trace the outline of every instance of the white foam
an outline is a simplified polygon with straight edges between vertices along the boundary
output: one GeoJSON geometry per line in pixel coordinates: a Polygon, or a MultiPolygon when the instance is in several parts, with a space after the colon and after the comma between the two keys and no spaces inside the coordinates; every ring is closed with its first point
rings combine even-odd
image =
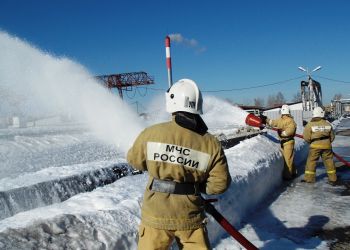
{"type": "Polygon", "coordinates": [[[129,147],[138,133],[144,126],[133,110],[122,101],[118,96],[114,95],[105,88],[81,65],[65,57],[57,57],[44,52],[25,42],[4,32],[0,32],[0,45],[1,49],[0,66],[0,89],[3,94],[0,103],[2,107],[0,115],[5,116],[22,115],[28,117],[47,117],[53,115],[68,115],[77,119],[86,121],[91,128],[105,141],[120,147],[124,151],[129,147]]]}

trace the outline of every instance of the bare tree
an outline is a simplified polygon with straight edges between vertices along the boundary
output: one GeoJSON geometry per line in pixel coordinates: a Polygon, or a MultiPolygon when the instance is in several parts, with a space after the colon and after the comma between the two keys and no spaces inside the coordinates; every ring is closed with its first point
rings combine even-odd
{"type": "Polygon", "coordinates": [[[276,105],[275,103],[276,107],[278,105],[284,105],[282,104],[286,103],[286,99],[285,99],[283,94],[280,92],[278,92],[276,96],[276,105]]]}
{"type": "Polygon", "coordinates": [[[254,98],[254,105],[259,107],[263,107],[264,105],[264,99],[259,97],[258,98],[254,98]]]}
{"type": "Polygon", "coordinates": [[[338,93],[334,95],[333,100],[338,100],[342,99],[342,94],[340,93],[338,93]]]}
{"type": "Polygon", "coordinates": [[[292,99],[292,102],[298,102],[302,101],[301,93],[299,92],[298,92],[295,94],[294,95],[292,99]]]}
{"type": "Polygon", "coordinates": [[[248,98],[244,98],[242,101],[243,105],[250,106],[248,105],[252,105],[252,100],[248,98]]]}
{"type": "Polygon", "coordinates": [[[284,96],[281,92],[279,92],[275,95],[269,95],[267,101],[267,106],[271,108],[274,107],[282,105],[286,103],[286,100],[284,96]]]}
{"type": "Polygon", "coordinates": [[[267,106],[270,107],[270,108],[275,106],[276,104],[276,99],[275,95],[269,95],[267,101],[267,106]]]}

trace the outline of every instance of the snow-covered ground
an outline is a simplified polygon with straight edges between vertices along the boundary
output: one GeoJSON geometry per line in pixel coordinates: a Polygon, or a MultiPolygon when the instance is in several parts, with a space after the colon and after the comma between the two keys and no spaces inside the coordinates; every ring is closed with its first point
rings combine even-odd
{"type": "MultiPolygon", "coordinates": [[[[261,249],[329,249],[328,243],[322,239],[322,231],[327,230],[333,230],[338,227],[347,232],[345,228],[350,225],[350,212],[348,208],[350,205],[350,197],[348,195],[342,195],[347,188],[343,186],[332,187],[327,182],[327,176],[322,162],[319,162],[317,170],[317,181],[314,185],[300,182],[303,176],[301,175],[291,183],[284,185],[275,192],[271,192],[266,201],[261,203],[256,210],[244,219],[245,226],[239,231],[261,249]]],[[[348,136],[337,136],[333,145],[335,152],[346,156],[350,156],[350,140],[348,136]]],[[[231,238],[227,238],[222,240],[216,249],[240,249],[239,245],[231,238]]],[[[345,168],[338,170],[338,176],[346,180],[350,180],[350,171],[345,168]]],[[[303,171],[303,164],[298,168],[303,171]]]]}
{"type": "MultiPolygon", "coordinates": [[[[104,246],[108,249],[135,249],[137,230],[140,219],[140,205],[145,184],[148,174],[125,176],[111,184],[100,187],[90,192],[77,194],[66,200],[17,213],[0,221],[0,241],[2,248],[19,249],[41,247],[51,249],[60,249],[66,247],[73,249],[100,249],[104,246]]],[[[225,151],[228,159],[233,182],[229,190],[223,195],[219,196],[220,201],[215,205],[233,225],[240,225],[244,217],[248,214],[275,188],[282,182],[280,177],[283,163],[279,149],[279,144],[272,141],[270,136],[261,135],[242,142],[238,145],[225,151]]],[[[9,192],[15,188],[23,188],[81,173],[81,174],[112,163],[102,161],[98,163],[91,162],[82,164],[59,167],[55,166],[33,172],[29,171],[13,178],[4,178],[0,180],[3,191],[9,192]]],[[[221,247],[220,239],[226,234],[211,217],[208,226],[213,246],[221,247]]],[[[298,159],[304,158],[304,145],[302,141],[298,141],[298,159]]],[[[29,148],[34,148],[32,143],[29,148]]],[[[122,162],[122,159],[116,161],[122,162]]]]}
{"type": "MultiPolygon", "coordinates": [[[[164,95],[157,101],[150,120],[145,121],[140,118],[120,99],[105,89],[80,65],[65,58],[56,58],[33,47],[24,42],[0,31],[0,47],[4,48],[0,61],[0,89],[8,92],[9,100],[1,99],[0,116],[16,113],[33,117],[43,117],[63,112],[81,123],[49,123],[38,118],[33,128],[0,128],[0,249],[136,249],[138,225],[140,221],[140,207],[148,173],[135,174],[125,161],[125,154],[138,132],[148,125],[170,119],[164,110],[164,95]],[[16,72],[22,72],[20,78],[16,72]]],[[[297,182],[289,187],[283,185],[281,178],[283,162],[276,134],[272,132],[248,139],[233,147],[225,150],[233,182],[228,191],[219,197],[215,207],[249,239],[260,248],[271,249],[327,249],[326,242],[314,236],[311,229],[325,225],[330,227],[348,224],[347,197],[341,200],[336,194],[339,187],[329,187],[320,182],[310,187],[297,182]],[[324,194],[329,198],[325,203],[324,194]]],[[[247,113],[217,98],[204,96],[204,118],[212,133],[228,135],[236,133],[243,126],[247,113]]],[[[217,249],[241,249],[213,219],[209,216],[208,228],[212,246],[217,249]]],[[[295,163],[302,169],[307,153],[307,145],[297,138],[295,163]]],[[[349,139],[338,137],[335,150],[343,155],[349,155],[349,139]]],[[[324,176],[322,167],[318,173],[322,181],[324,176]]],[[[348,120],[342,120],[338,125],[343,126],[348,120]]]]}
{"type": "MultiPolygon", "coordinates": [[[[233,182],[228,191],[219,197],[219,201],[215,206],[237,229],[242,227],[241,232],[257,246],[264,249],[328,249],[327,242],[315,236],[315,230],[346,226],[349,222],[350,215],[346,208],[350,202],[348,197],[339,197],[342,187],[330,187],[325,182],[324,168],[318,168],[318,182],[311,186],[299,182],[301,177],[289,186],[281,186],[280,176],[283,164],[278,144],[274,139],[275,134],[266,134],[243,141],[238,145],[225,151],[229,164],[233,182]]],[[[60,249],[66,247],[73,249],[136,249],[137,228],[140,220],[140,205],[144,188],[148,174],[126,176],[112,183],[88,192],[76,194],[67,200],[17,213],[0,221],[0,246],[5,249],[22,249],[35,248],[60,249]]],[[[116,158],[116,161],[102,161],[51,167],[38,170],[25,172],[13,178],[8,177],[0,179],[0,185],[3,192],[31,186],[106,167],[112,164],[126,162],[121,158],[116,158]]],[[[217,249],[240,249],[239,245],[226,234],[213,218],[209,217],[208,229],[213,247],[217,249]]],[[[348,136],[338,136],[333,146],[336,152],[341,151],[345,156],[350,154],[348,136]]],[[[296,148],[297,150],[296,163],[301,171],[308,150],[303,141],[298,139],[296,148]]],[[[33,143],[28,147],[33,149],[33,143]]]]}

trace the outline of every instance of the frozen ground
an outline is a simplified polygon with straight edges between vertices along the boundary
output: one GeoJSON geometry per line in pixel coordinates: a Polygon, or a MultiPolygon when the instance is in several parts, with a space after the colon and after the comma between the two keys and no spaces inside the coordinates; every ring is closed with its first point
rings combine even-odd
{"type": "MultiPolygon", "coordinates": [[[[334,241],[347,239],[342,244],[343,247],[349,245],[349,238],[344,237],[349,233],[350,217],[350,212],[348,209],[350,205],[350,197],[348,191],[349,186],[343,185],[334,187],[327,184],[327,177],[323,164],[319,162],[317,170],[317,182],[314,184],[301,183],[302,175],[292,182],[281,186],[281,188],[275,190],[267,200],[258,206],[257,211],[246,217],[244,221],[245,225],[240,231],[257,246],[261,249],[329,249],[331,244],[323,239],[334,241]],[[331,238],[327,238],[326,231],[332,232],[337,229],[343,233],[334,233],[331,238]]],[[[346,136],[337,136],[333,145],[335,152],[344,155],[350,156],[350,139],[346,136]]],[[[230,238],[226,238],[220,243],[217,249],[240,249],[238,245],[230,238]]],[[[346,167],[338,168],[338,175],[345,181],[350,181],[350,170],[346,167]]],[[[349,249],[347,247],[338,249],[349,249]]]]}
{"type": "MultiPolygon", "coordinates": [[[[70,249],[135,249],[137,229],[140,218],[140,204],[146,180],[147,174],[124,177],[112,183],[88,192],[76,194],[62,202],[58,199],[49,205],[40,204],[33,199],[28,201],[39,205],[35,208],[19,212],[7,217],[0,221],[0,243],[3,249],[28,249],[33,248],[60,249],[66,247],[70,249]]],[[[227,193],[219,197],[220,201],[216,206],[233,224],[240,225],[244,217],[248,214],[275,188],[280,184],[280,177],[282,166],[282,162],[278,144],[272,141],[270,137],[261,135],[242,142],[238,145],[225,151],[229,162],[233,183],[227,193]]],[[[3,192],[11,196],[11,192],[20,188],[25,189],[35,186],[42,192],[48,191],[37,187],[42,182],[51,183],[56,186],[55,180],[72,175],[78,175],[88,171],[108,166],[109,162],[102,161],[97,163],[92,162],[64,167],[51,167],[33,172],[27,172],[13,178],[7,178],[0,180],[3,192]]],[[[225,233],[211,217],[208,226],[213,246],[221,247],[220,238],[225,237],[225,233]]],[[[298,154],[303,158],[303,141],[298,141],[298,154]]],[[[47,196],[54,193],[46,193],[47,196]]],[[[30,144],[31,149],[34,144],[30,144]]]]}
{"type": "MultiPolygon", "coordinates": [[[[242,142],[238,145],[225,151],[228,159],[233,180],[231,187],[225,194],[220,196],[216,208],[250,240],[258,247],[264,249],[329,249],[329,243],[321,237],[321,230],[331,230],[349,225],[350,216],[347,208],[350,202],[348,196],[341,196],[344,186],[332,187],[327,184],[324,168],[320,166],[317,171],[318,182],[312,186],[300,182],[300,177],[288,185],[281,184],[280,177],[282,166],[278,144],[274,142],[273,134],[265,136],[261,135],[242,142]]],[[[0,243],[3,249],[33,249],[37,248],[60,249],[66,247],[70,249],[136,249],[137,226],[140,220],[140,205],[147,174],[131,175],[89,192],[75,194],[67,200],[17,213],[0,221],[0,243]]],[[[0,183],[4,193],[15,188],[25,188],[40,183],[83,173],[111,165],[112,161],[102,161],[74,165],[48,168],[22,174],[14,178],[2,178],[0,183]]],[[[240,249],[239,245],[226,234],[210,216],[208,228],[213,246],[217,249],[240,249]]],[[[336,152],[340,148],[344,154],[349,143],[348,137],[338,135],[334,144],[336,152]]],[[[296,161],[301,167],[307,151],[302,141],[298,140],[296,161]]],[[[349,173],[345,170],[339,174],[345,177],[349,173]]],[[[113,163],[124,162],[122,158],[113,163]]]]}
{"type": "MultiPolygon", "coordinates": [[[[299,182],[300,178],[291,185],[281,185],[280,175],[282,166],[278,143],[273,142],[273,135],[258,136],[242,142],[235,147],[225,150],[229,163],[233,182],[229,190],[219,198],[219,202],[215,205],[232,224],[241,229],[242,233],[258,247],[264,249],[328,249],[327,242],[316,235],[323,229],[331,229],[348,225],[350,216],[347,210],[349,202],[348,196],[340,196],[344,187],[331,187],[325,184],[324,168],[318,168],[318,182],[314,185],[307,185],[299,182]]],[[[77,194],[67,200],[17,213],[0,221],[0,243],[3,249],[61,249],[65,247],[69,249],[136,249],[137,226],[140,220],[140,204],[147,174],[124,177],[112,183],[88,192],[77,194]]],[[[0,180],[3,192],[16,188],[28,187],[46,181],[54,180],[108,166],[111,162],[101,161],[97,163],[92,162],[64,167],[53,167],[23,174],[13,178],[4,178],[0,180]]],[[[217,249],[241,249],[238,245],[223,231],[213,219],[209,218],[208,228],[213,246],[217,249]]],[[[349,143],[348,138],[339,136],[334,144],[336,152],[339,148],[346,155],[349,143]]],[[[297,162],[301,167],[307,151],[302,141],[298,139],[297,150],[297,162]]],[[[116,162],[123,162],[122,158],[116,162]]]]}
{"type": "MultiPolygon", "coordinates": [[[[122,101],[95,81],[84,67],[66,58],[54,57],[0,30],[0,45],[2,52],[0,59],[0,90],[6,94],[1,100],[0,116],[6,117],[11,114],[19,114],[37,119],[36,127],[19,129],[0,129],[0,249],[136,249],[137,231],[140,220],[140,207],[147,174],[136,174],[125,162],[125,153],[140,130],[148,124],[169,119],[164,110],[164,95],[154,105],[151,121],[143,121],[122,101]],[[60,114],[85,123],[83,124],[49,124],[38,119],[60,114]]],[[[348,197],[338,198],[344,192],[343,187],[330,187],[324,184],[324,168],[318,169],[319,182],[313,186],[305,186],[297,182],[288,186],[281,184],[281,173],[283,165],[279,145],[273,133],[247,139],[234,147],[225,150],[233,182],[228,191],[219,197],[215,207],[248,238],[261,248],[270,249],[328,249],[327,242],[314,234],[314,229],[340,227],[348,223],[348,197]]],[[[234,134],[244,123],[246,113],[215,97],[204,97],[204,118],[211,132],[218,134],[234,134]]],[[[213,219],[209,216],[208,228],[212,245],[215,249],[240,249],[213,219]]],[[[302,140],[297,139],[296,150],[296,162],[301,168],[308,149],[302,140]]],[[[348,157],[349,139],[337,139],[337,152],[348,157]]],[[[341,120],[338,125],[346,130],[348,120],[341,120]]],[[[347,174],[344,169],[343,176],[347,174]]]]}
{"type": "MultiPolygon", "coordinates": [[[[140,205],[147,174],[130,175],[100,187],[96,184],[93,191],[84,189],[87,185],[93,185],[95,179],[110,178],[113,173],[111,168],[126,161],[122,154],[111,154],[110,158],[91,161],[89,157],[98,159],[103,151],[98,144],[107,145],[94,139],[93,135],[83,130],[79,132],[66,128],[60,131],[40,128],[35,134],[31,131],[18,130],[19,134],[11,130],[10,135],[2,139],[4,144],[12,142],[15,148],[21,148],[21,153],[27,152],[40,154],[42,150],[53,156],[60,152],[67,152],[65,165],[55,165],[45,168],[43,163],[38,169],[23,169],[10,177],[0,178],[0,194],[5,195],[14,210],[12,213],[3,214],[0,224],[0,248],[5,249],[63,249],[136,249],[137,228],[140,221],[140,205]],[[92,155],[87,158],[73,149],[79,147],[87,147],[92,155]],[[75,154],[80,155],[82,161],[78,164],[66,164],[77,158],[75,154]],[[27,144],[23,144],[21,140],[11,141],[17,137],[26,136],[27,144]],[[38,138],[44,138],[51,143],[37,143],[38,138]],[[61,136],[75,138],[74,140],[58,140],[61,136]],[[53,199],[41,201],[39,197],[50,197],[53,199]],[[26,195],[17,197],[18,190],[26,195]],[[26,204],[18,202],[22,197],[26,204]],[[49,135],[55,140],[48,140],[49,135]]],[[[225,150],[229,164],[233,182],[229,190],[219,197],[219,202],[214,206],[250,240],[258,247],[264,249],[329,249],[329,243],[322,236],[321,230],[331,230],[348,226],[350,215],[347,209],[349,202],[349,196],[341,196],[345,188],[327,186],[323,166],[317,169],[318,181],[315,185],[300,184],[300,177],[288,185],[282,184],[280,176],[283,164],[278,144],[275,139],[276,134],[272,133],[255,137],[244,141],[232,148],[225,150]]],[[[212,244],[215,249],[241,249],[226,233],[210,216],[208,226],[212,244]]],[[[335,151],[344,156],[350,156],[348,136],[337,136],[334,146],[335,151]]],[[[301,171],[307,152],[307,148],[302,140],[297,139],[296,163],[301,171]]],[[[7,154],[7,158],[21,158],[20,154],[7,154]]],[[[343,130],[349,120],[343,120],[340,124],[343,130]]],[[[25,161],[30,163],[36,159],[29,156],[25,161]]],[[[346,178],[347,173],[346,169],[339,174],[346,178]]]]}
{"type": "Polygon", "coordinates": [[[13,178],[27,172],[35,172],[45,168],[88,163],[93,161],[97,162],[114,160],[119,156],[115,146],[99,141],[92,133],[87,130],[85,126],[75,124],[68,126],[54,126],[14,129],[0,129],[0,178],[13,178]]]}

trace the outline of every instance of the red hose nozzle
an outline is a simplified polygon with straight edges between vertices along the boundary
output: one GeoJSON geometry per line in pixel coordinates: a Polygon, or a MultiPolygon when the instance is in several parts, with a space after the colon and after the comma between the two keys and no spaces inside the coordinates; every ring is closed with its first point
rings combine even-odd
{"type": "Polygon", "coordinates": [[[248,114],[245,121],[246,124],[253,127],[256,127],[260,128],[264,126],[260,117],[256,116],[253,114],[248,114]]]}

